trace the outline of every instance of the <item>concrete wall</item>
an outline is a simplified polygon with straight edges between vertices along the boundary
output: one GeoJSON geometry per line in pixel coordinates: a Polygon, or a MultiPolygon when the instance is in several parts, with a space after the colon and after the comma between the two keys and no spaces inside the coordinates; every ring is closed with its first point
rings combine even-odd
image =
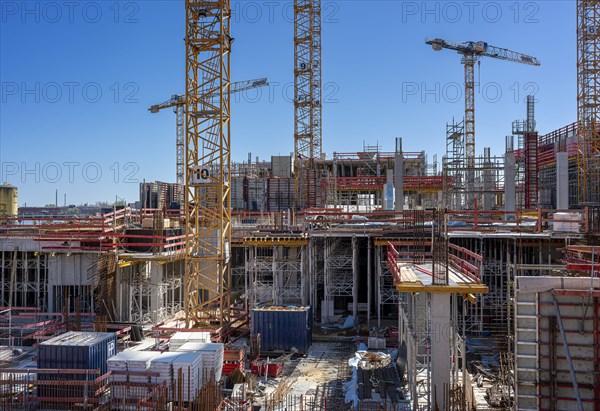
{"type": "Polygon", "coordinates": [[[95,271],[97,259],[97,254],[57,254],[49,258],[48,281],[49,285],[91,285],[91,278],[95,271]]]}

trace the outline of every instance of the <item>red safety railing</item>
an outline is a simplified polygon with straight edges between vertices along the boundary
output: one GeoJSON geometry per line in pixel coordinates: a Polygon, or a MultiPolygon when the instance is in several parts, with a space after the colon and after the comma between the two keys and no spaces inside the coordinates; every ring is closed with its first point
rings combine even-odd
{"type": "MultiPolygon", "coordinates": [[[[185,244],[185,233],[150,229],[146,233],[141,228],[145,219],[157,217],[157,210],[133,210],[126,207],[100,216],[80,217],[59,216],[55,217],[17,217],[0,219],[0,237],[9,238],[29,238],[41,243],[41,249],[45,251],[67,252],[72,251],[98,251],[115,249],[125,247],[136,247],[153,248],[161,252],[179,252],[185,244]]],[[[168,218],[172,216],[174,220],[178,219],[178,213],[160,213],[159,218],[168,218]]]]}
{"type": "MultiPolygon", "coordinates": [[[[397,154],[394,152],[378,152],[374,151],[372,152],[362,152],[334,153],[334,157],[336,161],[351,160],[368,160],[372,159],[387,160],[393,160],[397,154]]],[[[424,152],[403,152],[402,155],[405,161],[409,160],[424,160],[424,152]]]]}
{"type": "Polygon", "coordinates": [[[401,282],[400,274],[398,264],[400,260],[400,255],[393,244],[389,241],[387,244],[387,263],[391,273],[394,279],[394,282],[397,283],[401,282]]]}
{"type": "MultiPolygon", "coordinates": [[[[470,278],[477,283],[481,283],[481,273],[483,261],[483,257],[472,251],[454,244],[449,244],[448,249],[448,262],[451,267],[470,278]]],[[[395,245],[391,242],[387,242],[387,263],[395,281],[400,283],[401,279],[398,264],[408,260],[402,258],[402,253],[398,252],[395,245]]],[[[431,271],[419,266],[415,266],[416,269],[429,275],[432,275],[431,271]]],[[[412,254],[410,251],[406,254],[412,254]]]]}
{"type": "MultiPolygon", "coordinates": [[[[453,178],[441,176],[404,176],[403,181],[403,188],[407,191],[419,191],[442,190],[446,187],[456,185],[453,178]]],[[[336,190],[381,190],[386,183],[387,178],[383,176],[362,176],[360,177],[340,177],[336,179],[336,190]]]]}
{"type": "Polygon", "coordinates": [[[450,266],[468,277],[478,283],[481,283],[481,273],[483,261],[483,257],[476,253],[465,248],[452,244],[448,244],[448,261],[450,266]]]}
{"type": "Polygon", "coordinates": [[[596,246],[589,246],[577,245],[575,246],[567,246],[563,251],[565,255],[566,268],[569,270],[574,271],[589,273],[594,277],[598,276],[598,271],[600,271],[600,247],[596,246]]]}

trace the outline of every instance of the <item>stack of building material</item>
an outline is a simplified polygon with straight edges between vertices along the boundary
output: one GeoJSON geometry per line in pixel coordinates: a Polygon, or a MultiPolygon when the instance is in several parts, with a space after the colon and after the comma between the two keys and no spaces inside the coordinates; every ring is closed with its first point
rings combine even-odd
{"type": "Polygon", "coordinates": [[[556,232],[560,232],[579,233],[580,229],[580,213],[562,212],[558,212],[553,215],[554,223],[553,230],[556,232]]]}
{"type": "Polygon", "coordinates": [[[203,370],[206,375],[214,375],[215,381],[219,381],[222,376],[222,370],[224,358],[224,345],[220,343],[207,343],[199,349],[203,356],[203,370]]]}
{"type": "Polygon", "coordinates": [[[178,351],[181,346],[188,342],[211,343],[210,332],[176,332],[171,338],[169,342],[169,349],[172,351],[178,351]]]}
{"type": "Polygon", "coordinates": [[[235,349],[225,350],[224,355],[223,374],[228,376],[230,374],[236,369],[243,373],[245,369],[246,346],[235,349]]]}
{"type": "Polygon", "coordinates": [[[224,345],[220,343],[206,343],[188,342],[180,347],[179,351],[184,352],[194,352],[202,354],[202,372],[205,378],[207,379],[214,375],[215,381],[219,381],[221,378],[224,359],[224,345]]]}
{"type": "Polygon", "coordinates": [[[148,369],[150,371],[159,375],[152,377],[154,383],[158,384],[165,381],[170,385],[173,381],[173,368],[172,366],[173,362],[178,355],[182,354],[178,352],[163,352],[159,356],[152,359],[148,369]]]}
{"type": "Polygon", "coordinates": [[[177,381],[181,369],[181,373],[183,392],[183,398],[178,399],[171,397],[170,400],[190,401],[195,399],[197,395],[198,389],[202,384],[202,377],[203,361],[202,354],[198,352],[197,353],[189,352],[185,353],[179,352],[165,352],[152,359],[149,367],[149,371],[157,373],[159,376],[152,377],[154,382],[158,384],[164,382],[170,385],[177,381]]]}
{"type": "MultiPolygon", "coordinates": [[[[107,362],[107,366],[109,371],[117,372],[121,371],[134,372],[144,372],[148,371],[151,360],[159,356],[160,352],[142,351],[124,351],[110,358],[107,362]]],[[[140,399],[145,397],[148,393],[148,389],[138,387],[131,389],[123,382],[140,383],[147,383],[150,381],[149,376],[117,374],[113,374],[113,384],[111,391],[113,399],[120,399],[125,398],[140,399]]]]}
{"type": "Polygon", "coordinates": [[[199,352],[201,349],[205,344],[204,342],[199,342],[191,341],[185,343],[176,349],[176,351],[181,352],[199,352]]]}
{"type": "Polygon", "coordinates": [[[179,375],[179,371],[181,368],[181,376],[183,379],[182,387],[183,389],[182,393],[183,397],[181,400],[188,402],[196,399],[198,390],[203,384],[202,378],[203,362],[203,354],[196,352],[186,352],[175,357],[172,363],[173,372],[173,376],[176,377],[179,375]]]}

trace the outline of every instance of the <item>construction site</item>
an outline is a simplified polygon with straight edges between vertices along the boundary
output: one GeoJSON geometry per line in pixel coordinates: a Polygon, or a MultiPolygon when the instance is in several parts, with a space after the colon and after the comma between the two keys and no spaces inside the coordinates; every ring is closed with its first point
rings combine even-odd
{"type": "Polygon", "coordinates": [[[577,13],[577,78],[565,80],[577,83],[577,119],[565,118],[562,129],[538,131],[535,96],[526,96],[513,123],[497,125],[508,134],[502,152],[476,145],[475,68],[480,60],[496,59],[531,66],[531,77],[542,63],[535,57],[482,42],[429,38],[421,45],[442,53],[458,53],[455,64],[464,66],[464,113],[453,113],[438,138],[446,145],[445,153],[405,152],[402,138],[324,153],[322,86],[322,0],[294,0],[294,130],[289,130],[290,154],[232,162],[237,137],[230,131],[232,94],[268,85],[268,78],[231,82],[234,24],[229,0],[185,1],[173,7],[185,7],[186,92],[148,108],[151,113],[174,111],[175,163],[171,182],[141,182],[136,203],[69,215],[63,208],[19,207],[18,185],[0,185],[0,410],[284,411],[341,410],[557,410],[600,411],[600,280],[596,273],[600,258],[600,31],[600,0],[578,0],[572,4],[577,13]]]}

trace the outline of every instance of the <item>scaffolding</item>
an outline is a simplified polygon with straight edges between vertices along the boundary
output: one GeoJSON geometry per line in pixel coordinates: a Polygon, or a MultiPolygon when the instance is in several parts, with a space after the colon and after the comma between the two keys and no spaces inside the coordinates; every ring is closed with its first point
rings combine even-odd
{"type": "Polygon", "coordinates": [[[253,245],[247,247],[246,268],[250,281],[248,293],[253,307],[267,302],[276,305],[299,305],[303,303],[303,287],[304,246],[275,246],[265,247],[253,245]]]}
{"type": "Polygon", "coordinates": [[[22,307],[37,307],[41,310],[47,310],[48,276],[48,263],[49,255],[45,253],[41,253],[37,251],[32,251],[20,250],[16,244],[11,251],[6,244],[4,249],[0,251],[0,271],[1,279],[0,307],[7,307],[11,306],[22,307]],[[8,304],[10,299],[12,304],[8,304]]]}
{"type": "Polygon", "coordinates": [[[512,123],[512,132],[513,136],[517,136],[518,142],[518,148],[515,154],[517,168],[516,171],[516,195],[517,199],[516,206],[520,209],[535,209],[539,204],[539,150],[538,133],[536,132],[535,109],[535,100],[533,95],[527,95],[527,101],[526,120],[517,120],[512,123]]]}
{"type": "MultiPolygon", "coordinates": [[[[129,283],[129,289],[123,288],[123,284],[117,286],[117,292],[129,302],[129,309],[121,313],[119,320],[125,322],[132,322],[140,324],[161,323],[174,316],[183,309],[183,287],[182,276],[184,269],[180,261],[173,263],[160,264],[149,262],[143,262],[132,265],[130,271],[124,276],[129,283]]],[[[118,306],[127,307],[125,303],[118,306]]]]}
{"type": "Polygon", "coordinates": [[[466,168],[465,155],[464,126],[464,121],[456,122],[453,118],[452,123],[446,123],[446,155],[442,158],[443,169],[443,173],[447,181],[453,181],[454,185],[452,188],[446,183],[444,187],[445,199],[445,204],[449,209],[459,210],[464,208],[464,198],[463,194],[466,190],[464,172],[466,168]]]}
{"type": "Polygon", "coordinates": [[[387,261],[387,246],[376,246],[376,257],[375,268],[377,274],[375,278],[376,280],[377,296],[376,302],[377,308],[377,328],[381,327],[382,310],[386,307],[397,307],[400,300],[400,296],[395,287],[394,278],[387,261]]]}
{"type": "MultiPolygon", "coordinates": [[[[382,152],[378,146],[372,146],[364,145],[364,152],[348,153],[334,153],[331,165],[323,163],[324,169],[321,180],[324,187],[322,191],[327,207],[340,209],[346,212],[371,212],[384,209],[386,198],[386,185],[394,186],[395,182],[393,175],[388,173],[395,168],[396,152],[382,152]]],[[[436,205],[438,200],[438,193],[442,192],[446,186],[454,186],[453,181],[437,173],[437,156],[430,165],[424,152],[402,152],[404,171],[402,190],[408,197],[410,207],[432,207],[436,205]]]]}
{"type": "Polygon", "coordinates": [[[539,153],[538,159],[540,207],[548,209],[553,209],[557,207],[557,154],[566,152],[568,164],[568,201],[569,205],[577,204],[577,185],[578,177],[577,154],[577,123],[573,123],[539,137],[538,147],[539,153]]]}
{"type": "Polygon", "coordinates": [[[487,210],[494,210],[501,207],[504,190],[504,157],[492,156],[489,148],[484,148],[484,155],[471,158],[468,165],[465,156],[464,127],[463,122],[453,122],[446,124],[446,153],[442,160],[442,168],[444,196],[444,206],[453,210],[468,210],[476,208],[487,210]]]}
{"type": "Polygon", "coordinates": [[[321,158],[322,148],[322,104],[321,95],[322,91],[321,76],[321,0],[294,0],[294,111],[295,115],[294,142],[294,158],[295,196],[298,208],[308,208],[315,207],[316,194],[314,185],[315,159],[321,158]]]}
{"type": "Polygon", "coordinates": [[[353,237],[348,245],[348,239],[334,238],[328,238],[325,240],[324,279],[325,299],[330,300],[334,297],[352,297],[354,280],[353,269],[354,254],[356,247],[357,238],[353,237]]]}
{"type": "Polygon", "coordinates": [[[577,42],[578,118],[578,203],[582,205],[588,203],[600,203],[600,153],[600,92],[598,88],[600,60],[600,33],[596,28],[600,26],[600,3],[596,0],[577,0],[577,42]]]}

